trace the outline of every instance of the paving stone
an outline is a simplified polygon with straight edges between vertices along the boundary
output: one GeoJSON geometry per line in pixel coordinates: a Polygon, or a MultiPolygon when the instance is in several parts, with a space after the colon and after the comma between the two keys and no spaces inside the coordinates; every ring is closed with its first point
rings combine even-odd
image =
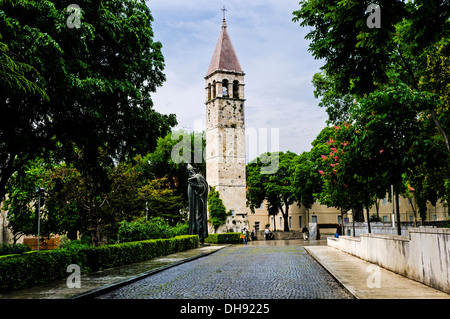
{"type": "Polygon", "coordinates": [[[346,299],[353,298],[309,255],[301,245],[274,246],[254,245],[233,245],[211,255],[171,268],[105,294],[97,297],[103,299],[153,299],[157,298],[168,299],[279,299],[346,299]]]}

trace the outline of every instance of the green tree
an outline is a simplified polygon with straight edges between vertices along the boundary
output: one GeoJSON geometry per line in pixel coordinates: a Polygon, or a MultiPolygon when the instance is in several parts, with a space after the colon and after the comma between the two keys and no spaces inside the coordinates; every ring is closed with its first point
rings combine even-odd
{"type": "Polygon", "coordinates": [[[293,184],[295,195],[296,202],[300,208],[302,204],[308,211],[316,201],[316,194],[321,191],[322,186],[322,182],[314,159],[311,152],[304,152],[298,156],[294,158],[293,184]]]}
{"type": "MultiPolygon", "coordinates": [[[[356,124],[361,130],[361,139],[359,145],[366,144],[366,158],[373,158],[379,154],[380,162],[371,173],[384,174],[385,182],[394,187],[397,216],[397,220],[400,220],[399,204],[398,195],[402,193],[403,176],[407,171],[409,167],[413,167],[427,160],[427,150],[431,144],[427,138],[421,134],[422,121],[416,117],[421,105],[434,103],[435,97],[427,92],[422,92],[410,89],[406,84],[393,80],[391,85],[370,94],[354,107],[353,114],[356,124]]],[[[398,222],[398,231],[400,235],[400,226],[398,222]]]]}
{"type": "Polygon", "coordinates": [[[174,225],[181,221],[185,217],[179,212],[185,207],[182,196],[175,194],[175,190],[170,187],[167,178],[162,178],[160,179],[155,179],[150,181],[145,185],[138,189],[138,198],[141,204],[142,203],[148,202],[148,213],[149,217],[160,217],[167,221],[172,225],[174,225]]]}
{"type": "Polygon", "coordinates": [[[149,163],[147,175],[148,178],[167,178],[170,187],[176,195],[181,196],[186,208],[188,205],[188,196],[187,198],[188,180],[187,163],[190,163],[198,172],[204,176],[206,175],[206,163],[203,157],[203,153],[206,143],[204,132],[189,132],[182,130],[178,130],[167,134],[165,137],[160,137],[157,141],[157,145],[154,151],[147,155],[145,159],[149,163]]]}
{"type": "Polygon", "coordinates": [[[209,222],[213,225],[215,232],[222,225],[227,221],[227,216],[232,215],[227,213],[225,205],[224,205],[219,193],[214,187],[210,187],[210,190],[208,194],[208,200],[209,222]]]}
{"type": "Polygon", "coordinates": [[[375,155],[381,149],[385,150],[381,167],[370,173],[386,174],[386,183],[393,184],[396,189],[396,199],[398,212],[398,195],[402,192],[405,175],[417,190],[414,195],[423,211],[427,201],[435,202],[435,193],[444,198],[449,195],[441,192],[450,178],[449,107],[450,77],[449,68],[450,6],[446,0],[428,2],[424,0],[409,2],[399,1],[384,1],[380,3],[382,27],[371,29],[366,26],[368,2],[349,0],[343,1],[305,0],[300,2],[300,9],[294,12],[293,20],[303,26],[309,26],[311,30],[305,38],[312,40],[309,49],[315,58],[324,60],[323,73],[313,77],[316,97],[321,97],[320,106],[326,106],[330,122],[346,118],[360,130],[365,143],[356,143],[355,146],[373,145],[373,149],[365,153],[375,155]],[[437,159],[436,154],[442,155],[441,149],[447,150],[443,160],[437,159]],[[354,106],[348,105],[351,96],[358,102],[354,106]],[[359,117],[361,106],[364,110],[365,121],[359,117]]]}
{"type": "MultiPolygon", "coordinates": [[[[339,1],[305,0],[300,2],[300,9],[294,12],[293,20],[303,26],[309,26],[311,30],[305,38],[311,40],[309,50],[315,58],[325,60],[322,69],[331,81],[333,90],[340,97],[351,94],[360,99],[366,94],[379,89],[383,90],[383,85],[388,85],[393,71],[410,89],[425,93],[444,93],[449,74],[445,66],[448,61],[448,52],[447,45],[450,34],[450,7],[446,0],[428,2],[424,0],[409,2],[399,1],[383,1],[380,5],[382,20],[382,28],[369,29],[366,25],[368,2],[353,0],[339,1]],[[436,48],[440,48],[437,53],[436,48]]],[[[448,136],[448,116],[443,113],[439,103],[422,104],[417,113],[427,113],[444,141],[450,157],[450,147],[448,136]]],[[[339,113],[339,104],[337,108],[332,107],[327,109],[329,114],[339,113]]],[[[326,105],[329,94],[322,94],[324,101],[326,105]]],[[[316,89],[321,87],[316,85],[316,89]]]]}
{"type": "MultiPolygon", "coordinates": [[[[49,166],[40,159],[36,159],[27,163],[20,171],[14,173],[8,182],[6,189],[9,194],[8,198],[3,202],[2,210],[8,211],[7,217],[8,221],[8,226],[12,232],[14,243],[24,235],[37,235],[37,195],[35,191],[35,187],[42,187],[46,188],[47,184],[44,178],[49,166]]],[[[42,222],[41,232],[43,235],[48,234],[48,227],[42,222]]],[[[45,207],[41,209],[41,218],[46,219],[46,212],[45,207]]]]}
{"type": "MultiPolygon", "coordinates": [[[[32,79],[27,78],[27,73],[36,72],[34,68],[28,64],[18,61],[15,59],[17,55],[9,51],[8,46],[4,43],[0,42],[0,84],[5,90],[17,91],[27,95],[39,94],[40,96],[48,101],[48,97],[44,90],[37,85],[32,79]]],[[[0,41],[1,39],[1,33],[0,35],[0,41]]]]}
{"type": "Polygon", "coordinates": [[[349,120],[349,112],[352,105],[354,99],[353,95],[349,94],[343,94],[337,90],[335,82],[323,72],[317,73],[313,76],[312,82],[315,88],[314,93],[315,98],[320,98],[319,107],[325,107],[328,114],[328,118],[327,122],[333,124],[339,124],[349,120]]]}
{"type": "Polygon", "coordinates": [[[248,190],[247,195],[247,205],[252,209],[261,205],[265,199],[267,202],[267,208],[270,215],[275,215],[280,211],[284,220],[284,231],[289,231],[289,208],[294,203],[296,198],[295,193],[295,188],[293,184],[294,177],[293,174],[294,160],[297,155],[291,151],[283,152],[265,153],[247,165],[247,178],[246,176],[248,190]],[[278,163],[277,167],[272,167],[274,157],[278,163]],[[264,171],[263,168],[273,170],[269,173],[264,171]]]}
{"type": "Polygon", "coordinates": [[[107,176],[108,169],[100,153],[105,151],[111,159],[107,166],[112,166],[112,159],[122,160],[135,154],[146,154],[154,149],[157,137],[166,135],[176,123],[174,115],[162,115],[154,110],[150,94],[166,80],[163,73],[164,61],[161,51],[161,43],[153,41],[152,16],[144,1],[124,0],[83,0],[77,3],[81,8],[81,28],[70,28],[66,23],[70,13],[66,11],[68,3],[60,0],[50,1],[21,0],[17,2],[1,1],[0,27],[3,43],[9,51],[17,54],[17,62],[25,62],[36,71],[26,73],[48,96],[47,102],[40,94],[25,95],[17,89],[8,89],[0,91],[2,122],[0,129],[0,199],[4,198],[6,181],[29,160],[37,157],[48,156],[51,151],[66,162],[74,164],[86,178],[92,178],[99,186],[107,176]]]}

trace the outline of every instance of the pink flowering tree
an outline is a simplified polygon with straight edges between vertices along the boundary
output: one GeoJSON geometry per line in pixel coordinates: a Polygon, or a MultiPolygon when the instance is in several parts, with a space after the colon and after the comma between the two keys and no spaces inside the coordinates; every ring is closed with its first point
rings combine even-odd
{"type": "Polygon", "coordinates": [[[378,166],[377,162],[384,151],[380,150],[375,156],[372,152],[374,147],[363,140],[364,132],[360,130],[355,126],[345,122],[339,126],[335,125],[333,134],[327,141],[328,148],[329,152],[321,155],[323,165],[319,172],[323,180],[323,189],[320,197],[320,201],[330,206],[338,207],[341,211],[342,215],[347,211],[352,210],[354,221],[363,221],[362,208],[366,208],[366,220],[368,223],[368,229],[370,233],[370,221],[369,212],[370,208],[375,202],[378,197],[383,197],[385,193],[385,186],[374,168],[378,166]]]}

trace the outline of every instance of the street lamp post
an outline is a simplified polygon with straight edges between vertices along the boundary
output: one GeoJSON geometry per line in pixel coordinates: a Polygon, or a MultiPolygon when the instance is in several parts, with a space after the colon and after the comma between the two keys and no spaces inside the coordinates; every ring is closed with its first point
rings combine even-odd
{"type": "Polygon", "coordinates": [[[40,215],[41,197],[46,189],[42,188],[36,187],[36,192],[38,195],[38,226],[37,243],[37,252],[39,255],[40,249],[40,215]]]}
{"type": "Polygon", "coordinates": [[[392,228],[395,228],[395,207],[394,196],[393,185],[391,185],[391,196],[393,205],[392,208],[392,228]]]}

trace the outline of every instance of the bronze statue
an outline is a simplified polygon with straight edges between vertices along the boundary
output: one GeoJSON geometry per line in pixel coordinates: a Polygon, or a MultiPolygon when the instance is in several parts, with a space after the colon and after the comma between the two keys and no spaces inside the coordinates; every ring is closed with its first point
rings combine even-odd
{"type": "Polygon", "coordinates": [[[201,174],[197,173],[192,165],[188,164],[188,174],[189,172],[188,185],[189,213],[189,234],[197,234],[202,244],[204,243],[204,239],[209,236],[208,235],[207,206],[208,184],[201,174]]]}

